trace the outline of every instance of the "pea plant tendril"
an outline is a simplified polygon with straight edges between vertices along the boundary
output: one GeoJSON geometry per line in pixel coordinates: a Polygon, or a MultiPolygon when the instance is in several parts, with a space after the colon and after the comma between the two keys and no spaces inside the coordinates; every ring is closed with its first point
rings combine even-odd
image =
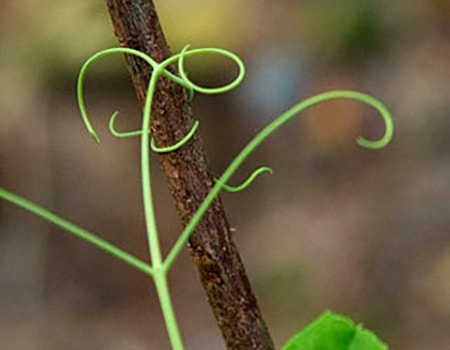
{"type": "Polygon", "coordinates": [[[160,63],[156,62],[149,56],[139,51],[128,48],[113,48],[100,51],[89,58],[81,68],[77,83],[77,96],[82,119],[93,140],[98,144],[100,140],[88,117],[84,100],[83,86],[86,73],[91,64],[103,57],[115,54],[126,54],[138,56],[152,67],[152,71],[143,110],[141,130],[123,132],[117,130],[115,123],[119,112],[114,112],[110,118],[109,129],[112,135],[119,138],[141,137],[141,177],[147,239],[151,263],[145,263],[120,248],[113,245],[96,235],[50,212],[31,202],[0,187],[0,197],[47,220],[141,271],[153,279],[161,307],[171,345],[174,350],[180,350],[184,348],[171,300],[167,278],[168,272],[205,213],[222,190],[230,192],[239,192],[249,187],[256,177],[265,172],[272,173],[272,169],[266,166],[258,168],[240,185],[232,186],[228,184],[232,176],[246,159],[257,149],[260,144],[285,123],[301,112],[320,103],[337,99],[346,99],[355,100],[366,104],[378,111],[382,118],[385,126],[384,134],[377,140],[368,140],[358,135],[356,142],[362,147],[370,149],[380,149],[387,145],[393,137],[393,124],[390,114],[384,105],[373,97],[356,91],[337,90],[319,94],[301,101],[276,118],[258,133],[242,150],[234,159],[215,183],[208,194],[165,257],[162,256],[158,235],[152,195],[150,164],[150,151],[161,153],[173,152],[184,146],[198,130],[199,122],[195,121],[190,130],[181,140],[169,147],[156,147],[151,136],[150,125],[152,105],[158,78],[163,76],[184,87],[187,91],[191,100],[195,93],[212,94],[224,93],[233,89],[241,83],[245,74],[245,67],[241,59],[231,51],[215,48],[190,49],[187,45],[181,52],[172,56],[160,63]],[[232,60],[238,68],[236,78],[224,86],[210,88],[199,86],[189,79],[185,70],[184,63],[186,58],[204,54],[217,54],[232,60]],[[172,73],[166,68],[173,64],[178,64],[178,75],[172,73]]]}

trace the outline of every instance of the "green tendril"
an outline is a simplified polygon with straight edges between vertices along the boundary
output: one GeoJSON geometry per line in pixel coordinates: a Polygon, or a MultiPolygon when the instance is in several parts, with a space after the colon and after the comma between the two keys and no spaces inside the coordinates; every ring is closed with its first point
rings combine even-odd
{"type": "Polygon", "coordinates": [[[185,56],[186,57],[194,53],[199,51],[197,50],[187,51],[190,45],[186,45],[177,57],[178,59],[178,67],[179,73],[184,82],[192,91],[196,91],[205,94],[218,94],[226,92],[231,90],[237,87],[242,81],[245,75],[245,67],[242,61],[238,56],[231,52],[225,50],[212,48],[201,49],[201,53],[211,53],[218,54],[231,59],[237,65],[238,69],[238,74],[235,79],[228,84],[218,87],[212,88],[202,87],[192,82],[188,77],[184,67],[185,56]]]}
{"type": "MultiPolygon", "coordinates": [[[[383,136],[379,140],[371,141],[359,136],[356,139],[356,141],[361,147],[369,149],[380,149],[384,147],[392,140],[394,132],[394,128],[392,118],[389,112],[385,106],[378,100],[368,95],[356,92],[347,92],[346,97],[343,96],[342,98],[353,99],[360,101],[367,104],[371,106],[379,112],[383,119],[385,127],[385,131],[383,136]]],[[[340,91],[344,94],[346,92],[340,91]]]]}
{"type": "Polygon", "coordinates": [[[109,129],[112,135],[118,138],[127,138],[139,136],[143,135],[141,130],[126,132],[118,132],[115,126],[115,122],[119,113],[119,112],[115,111],[112,115],[109,122],[109,129]]]}
{"type": "MultiPolygon", "coordinates": [[[[258,176],[263,173],[266,172],[270,174],[273,174],[273,170],[269,167],[263,166],[253,171],[253,173],[241,184],[237,186],[233,186],[225,184],[226,183],[221,183],[222,187],[225,191],[234,193],[237,192],[244,190],[251,185],[258,176]]],[[[216,179],[216,183],[220,183],[220,179],[216,179]]]]}
{"type": "MultiPolygon", "coordinates": [[[[179,141],[175,144],[171,146],[165,147],[157,147],[154,142],[154,140],[152,137],[150,145],[152,150],[157,153],[166,153],[175,151],[183,146],[192,138],[199,127],[199,121],[195,121],[191,129],[187,135],[183,139],[179,141]]],[[[109,123],[109,129],[112,135],[119,138],[128,138],[140,136],[142,135],[142,130],[133,131],[127,132],[120,132],[116,129],[115,124],[116,119],[118,115],[117,111],[112,114],[109,123]]]]}
{"type": "MultiPolygon", "coordinates": [[[[85,62],[80,71],[77,82],[77,95],[78,103],[81,115],[85,125],[94,142],[99,143],[101,142],[91,123],[88,116],[86,109],[84,98],[84,82],[86,73],[88,68],[96,61],[102,57],[116,53],[133,53],[139,57],[143,59],[153,66],[155,62],[152,60],[149,61],[149,57],[143,53],[139,51],[125,48],[114,48],[100,51],[92,56],[85,62]]],[[[111,118],[112,120],[115,114],[111,118]]]]}
{"type": "Polygon", "coordinates": [[[199,121],[196,120],[188,134],[181,140],[174,144],[174,145],[166,147],[158,147],[154,144],[154,140],[152,137],[151,142],[151,148],[154,152],[159,153],[165,153],[172,152],[177,150],[183,146],[193,137],[197,130],[199,126],[199,121]]]}

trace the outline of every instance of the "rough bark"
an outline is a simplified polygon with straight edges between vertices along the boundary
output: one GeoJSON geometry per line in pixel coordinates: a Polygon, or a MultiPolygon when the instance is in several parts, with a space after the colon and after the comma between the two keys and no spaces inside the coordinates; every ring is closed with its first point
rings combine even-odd
{"type": "MultiPolygon", "coordinates": [[[[189,249],[228,349],[237,350],[251,349],[270,350],[274,347],[251,287],[239,254],[230,233],[229,226],[220,199],[217,199],[206,214],[188,244],[189,249]]],[[[196,135],[190,142],[179,150],[160,157],[160,163],[169,180],[171,190],[179,214],[183,223],[187,223],[209,191],[213,183],[200,137],[196,135]]],[[[163,33],[152,0],[106,0],[116,35],[121,46],[135,49],[145,52],[159,62],[168,57],[170,52],[163,33]]],[[[194,120],[183,89],[167,79],[161,77],[155,94],[151,125],[152,134],[158,146],[169,146],[181,139],[190,129],[194,120]]],[[[139,102],[144,102],[151,69],[140,59],[128,55],[127,61],[139,102]]]]}

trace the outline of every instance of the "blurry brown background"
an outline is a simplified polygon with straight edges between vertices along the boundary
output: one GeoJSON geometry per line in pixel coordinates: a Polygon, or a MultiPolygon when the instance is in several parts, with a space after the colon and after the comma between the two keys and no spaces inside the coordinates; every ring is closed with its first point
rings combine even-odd
{"type": "MultiPolygon", "coordinates": [[[[446,0],[346,1],[170,0],[156,2],[163,26],[174,52],[189,42],[195,47],[211,46],[228,48],[242,56],[248,67],[247,79],[237,90],[222,96],[196,96],[194,107],[213,169],[218,176],[241,147],[267,122],[302,98],[333,88],[354,89],[375,95],[389,107],[395,119],[395,141],[384,150],[373,152],[358,148],[353,140],[358,134],[377,139],[384,130],[380,118],[366,106],[349,101],[328,103],[304,113],[269,139],[235,177],[236,184],[258,165],[272,165],[276,174],[262,176],[246,192],[222,197],[257,296],[278,347],[327,308],[348,315],[372,329],[395,350],[450,350],[450,117],[450,2],[446,0]]],[[[107,116],[117,108],[121,113],[119,128],[128,131],[139,127],[139,111],[122,57],[108,58],[92,67],[87,80],[86,95],[89,112],[103,142],[98,146],[91,141],[82,124],[76,104],[75,83],[80,65],[97,50],[117,45],[103,1],[0,0],[0,184],[119,245],[147,260],[139,180],[139,140],[116,140],[107,132],[107,116]]],[[[145,276],[28,213],[0,201],[0,350],[75,349],[141,350],[169,348],[152,283],[145,276]]],[[[171,274],[172,293],[187,349],[224,349],[189,256],[184,252],[171,274]]],[[[181,229],[155,157],[154,186],[160,232],[166,252],[181,229]]],[[[220,84],[232,78],[236,70],[225,60],[210,56],[189,62],[190,77],[203,84],[220,84]]]]}

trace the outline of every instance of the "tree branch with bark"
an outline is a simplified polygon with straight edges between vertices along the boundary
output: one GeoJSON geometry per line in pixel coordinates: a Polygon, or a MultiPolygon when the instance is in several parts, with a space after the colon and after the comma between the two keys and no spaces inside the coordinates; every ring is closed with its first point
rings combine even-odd
{"type": "MultiPolygon", "coordinates": [[[[274,346],[254,294],[238,251],[232,236],[222,203],[218,197],[213,203],[194,232],[189,239],[188,248],[224,339],[227,349],[234,350],[248,349],[273,350],[274,346]]],[[[196,134],[188,144],[176,152],[159,155],[160,163],[169,181],[169,185],[182,223],[186,225],[209,192],[214,183],[201,138],[196,134]]],[[[171,54],[159,21],[155,7],[151,0],[106,0],[108,9],[120,46],[135,49],[145,53],[158,62],[168,58],[171,54]]],[[[155,94],[151,122],[151,132],[157,146],[162,147],[172,145],[190,130],[194,122],[193,114],[184,89],[167,78],[160,78],[155,94]]],[[[141,104],[145,102],[148,85],[152,70],[145,62],[134,56],[126,55],[127,63],[137,96],[141,104]]],[[[175,73],[175,67],[170,68],[175,73]]]]}

